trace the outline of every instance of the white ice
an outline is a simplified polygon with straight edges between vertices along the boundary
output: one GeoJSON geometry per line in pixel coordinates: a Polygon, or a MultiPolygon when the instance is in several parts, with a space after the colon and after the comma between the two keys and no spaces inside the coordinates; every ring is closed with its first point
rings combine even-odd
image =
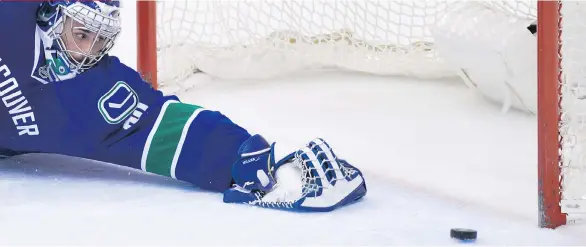
{"type": "MultiPolygon", "coordinates": [[[[0,245],[34,244],[39,245],[224,245],[449,245],[457,243],[448,237],[450,228],[459,227],[473,228],[479,231],[478,245],[586,245],[586,223],[579,223],[552,230],[537,228],[537,134],[536,117],[515,111],[500,113],[500,106],[488,103],[469,90],[459,81],[429,81],[334,72],[304,73],[269,81],[218,81],[200,73],[187,82],[195,87],[180,96],[186,101],[221,111],[239,124],[276,142],[279,154],[289,152],[315,137],[323,137],[332,145],[337,154],[364,171],[369,193],[362,201],[330,213],[301,214],[222,203],[221,195],[198,190],[186,183],[114,165],[55,155],[25,155],[0,161],[0,245]]],[[[134,14],[129,12],[125,16],[127,23],[115,52],[135,68],[134,14]]]]}
{"type": "Polygon", "coordinates": [[[364,171],[369,191],[363,201],[330,213],[300,214],[221,203],[221,195],[197,190],[188,184],[122,167],[56,155],[27,155],[0,161],[0,244],[169,245],[231,244],[264,245],[332,244],[337,245],[447,245],[456,243],[449,237],[449,228],[462,227],[477,229],[479,234],[478,244],[503,245],[586,245],[585,225],[575,224],[551,230],[537,228],[536,135],[536,117],[513,111],[503,114],[498,106],[485,102],[457,81],[424,81],[401,78],[374,77],[345,73],[306,74],[273,81],[216,81],[204,75],[196,75],[190,82],[195,87],[181,96],[187,101],[222,111],[236,122],[277,142],[280,153],[286,152],[319,135],[329,141],[339,155],[364,171]]]}

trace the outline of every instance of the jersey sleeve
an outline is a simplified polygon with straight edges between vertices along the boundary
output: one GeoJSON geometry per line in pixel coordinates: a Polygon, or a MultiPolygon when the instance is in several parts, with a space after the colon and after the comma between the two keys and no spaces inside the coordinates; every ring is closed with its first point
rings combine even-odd
{"type": "Polygon", "coordinates": [[[189,182],[201,188],[216,191],[222,191],[230,187],[231,180],[231,166],[236,161],[238,148],[250,135],[247,130],[234,123],[220,112],[206,109],[201,106],[183,103],[174,95],[165,96],[161,91],[155,90],[141,78],[137,72],[121,63],[116,57],[105,57],[98,66],[83,73],[74,79],[60,82],[57,90],[59,99],[69,118],[69,136],[63,139],[71,142],[62,153],[122,165],[189,182]]]}

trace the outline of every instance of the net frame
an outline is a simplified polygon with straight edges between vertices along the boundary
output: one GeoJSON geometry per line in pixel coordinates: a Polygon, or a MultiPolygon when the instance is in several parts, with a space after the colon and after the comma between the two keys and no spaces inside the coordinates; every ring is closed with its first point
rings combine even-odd
{"type": "MultiPolygon", "coordinates": [[[[561,103],[563,78],[562,63],[562,17],[560,13],[563,1],[537,1],[538,75],[538,184],[537,188],[538,194],[538,226],[548,228],[556,228],[567,223],[567,212],[562,212],[562,185],[564,176],[562,167],[564,166],[561,157],[562,141],[561,124],[562,107],[561,103]]],[[[152,83],[154,88],[158,88],[157,79],[157,24],[156,0],[137,0],[138,41],[138,55],[137,60],[138,70],[148,82],[152,83]]]]}
{"type": "Polygon", "coordinates": [[[559,150],[561,146],[560,130],[560,102],[562,73],[561,72],[561,20],[560,11],[561,3],[557,1],[538,1],[538,12],[538,66],[538,164],[538,223],[540,227],[553,228],[566,224],[566,214],[562,213],[560,204],[561,199],[561,162],[559,150]]]}
{"type": "Polygon", "coordinates": [[[141,75],[145,81],[149,82],[155,89],[158,89],[157,60],[157,38],[156,34],[157,26],[156,0],[136,0],[137,20],[137,70],[141,75]]]}

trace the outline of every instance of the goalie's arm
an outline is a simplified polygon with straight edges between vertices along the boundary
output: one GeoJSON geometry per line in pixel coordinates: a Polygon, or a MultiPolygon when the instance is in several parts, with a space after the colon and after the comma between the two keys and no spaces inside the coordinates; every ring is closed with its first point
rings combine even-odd
{"type": "Polygon", "coordinates": [[[84,137],[77,140],[85,144],[83,150],[73,146],[74,155],[131,167],[149,172],[174,178],[192,183],[201,188],[216,191],[222,191],[230,187],[231,179],[230,168],[237,158],[238,148],[250,135],[245,129],[235,124],[220,112],[209,110],[199,106],[182,103],[174,96],[165,96],[159,91],[152,89],[150,85],[144,82],[137,72],[119,62],[116,57],[108,57],[98,67],[83,74],[78,79],[87,80],[61,84],[62,103],[75,126],[79,133],[71,133],[84,137]]]}
{"type": "MultiPolygon", "coordinates": [[[[328,211],[355,201],[366,194],[366,186],[360,171],[342,160],[338,160],[324,140],[313,142],[299,152],[295,151],[277,162],[274,153],[275,143],[270,144],[259,135],[250,136],[248,132],[217,111],[211,111],[195,105],[181,103],[175,96],[164,96],[158,91],[154,90],[139,77],[138,73],[123,65],[115,58],[107,58],[106,63],[79,76],[89,81],[70,81],[60,84],[60,92],[74,131],[81,130],[73,136],[79,136],[86,157],[127,166],[189,182],[203,189],[224,193],[224,202],[237,202],[272,208],[317,211],[328,211]],[[279,180],[274,171],[287,162],[302,170],[292,176],[300,180],[290,191],[297,191],[290,194],[287,189],[279,191],[275,185],[279,180]]],[[[79,142],[71,142],[74,151],[79,142]]]]}

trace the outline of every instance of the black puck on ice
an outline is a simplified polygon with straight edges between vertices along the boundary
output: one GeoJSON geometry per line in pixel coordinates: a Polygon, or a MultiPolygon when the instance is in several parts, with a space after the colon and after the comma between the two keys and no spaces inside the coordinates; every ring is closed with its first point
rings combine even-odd
{"type": "Polygon", "coordinates": [[[450,230],[450,237],[461,241],[475,241],[477,237],[477,231],[472,229],[458,228],[454,228],[450,230]]]}

